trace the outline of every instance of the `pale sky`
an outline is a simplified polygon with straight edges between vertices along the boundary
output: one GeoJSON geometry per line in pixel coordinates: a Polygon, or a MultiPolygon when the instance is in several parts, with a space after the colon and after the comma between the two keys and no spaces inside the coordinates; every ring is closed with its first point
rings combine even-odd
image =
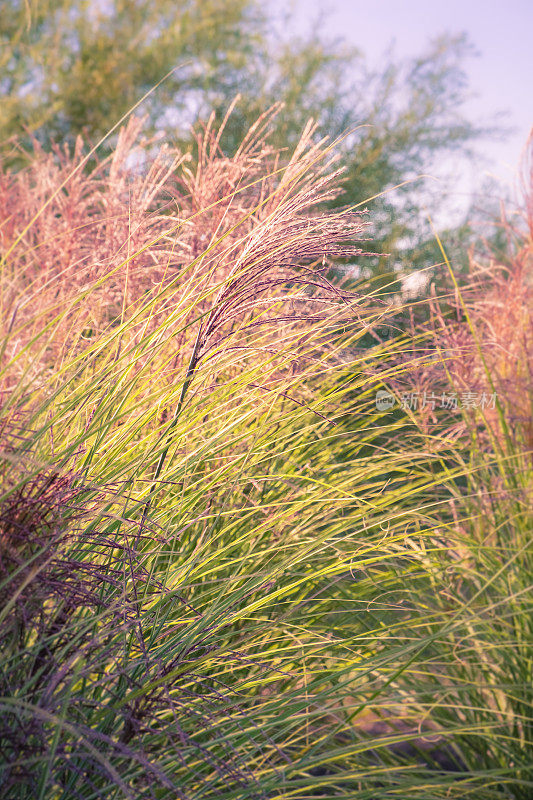
{"type": "Polygon", "coordinates": [[[471,89],[478,97],[469,101],[468,108],[474,118],[487,118],[499,111],[506,112],[502,121],[516,129],[505,142],[482,142],[478,148],[490,161],[489,173],[508,184],[515,178],[521,153],[533,124],[533,0],[405,0],[292,0],[297,26],[303,33],[320,12],[326,12],[321,28],[325,34],[334,37],[342,36],[366,55],[371,65],[379,66],[380,58],[394,40],[397,56],[417,56],[425,50],[430,39],[442,33],[466,33],[479,55],[468,59],[465,63],[471,89]]]}

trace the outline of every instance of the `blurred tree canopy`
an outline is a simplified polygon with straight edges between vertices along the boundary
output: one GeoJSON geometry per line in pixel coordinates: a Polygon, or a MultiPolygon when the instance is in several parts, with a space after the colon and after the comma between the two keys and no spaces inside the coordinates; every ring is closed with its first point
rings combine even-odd
{"type": "Polygon", "coordinates": [[[376,269],[385,282],[394,263],[426,264],[430,231],[422,222],[421,205],[432,207],[428,181],[417,181],[383,196],[384,192],[425,172],[459,152],[462,156],[487,129],[472,122],[463,110],[468,87],[463,66],[470,47],[463,37],[436,39],[422,56],[404,62],[391,57],[379,70],[370,70],[360,52],[338,41],[326,41],[317,29],[304,38],[291,34],[290,18],[276,20],[258,0],[80,0],[2,0],[0,7],[0,149],[6,164],[16,164],[29,132],[47,146],[52,141],[70,141],[81,132],[94,143],[170,70],[177,68],[142,105],[153,130],[163,130],[183,147],[192,146],[188,130],[190,123],[214,110],[221,116],[237,93],[242,97],[226,128],[222,146],[230,151],[256,117],[274,102],[285,103],[276,131],[277,143],[290,147],[311,115],[319,122],[319,133],[337,137],[351,131],[339,145],[346,171],[345,193],[338,202],[346,204],[366,203],[372,211],[374,250],[393,254],[391,259],[378,259],[376,269]]]}
{"type": "Polygon", "coordinates": [[[67,138],[82,132],[94,139],[101,136],[171,69],[182,66],[158,90],[145,109],[155,122],[165,108],[175,108],[177,112],[188,110],[195,96],[229,95],[236,90],[238,78],[252,58],[265,22],[258,5],[245,0],[127,0],[5,0],[1,3],[0,26],[0,57],[1,83],[0,138],[3,142],[27,128],[39,134],[40,138],[67,138]]]}

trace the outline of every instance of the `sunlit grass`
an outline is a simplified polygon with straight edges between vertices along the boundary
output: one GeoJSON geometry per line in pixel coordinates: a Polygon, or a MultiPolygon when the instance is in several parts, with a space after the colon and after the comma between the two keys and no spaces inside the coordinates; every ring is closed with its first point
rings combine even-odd
{"type": "MultiPolygon", "coordinates": [[[[397,310],[376,300],[373,292],[349,294],[334,277],[335,258],[361,257],[356,240],[365,234],[360,217],[349,211],[326,214],[314,210],[337,186],[329,146],[313,144],[311,127],[286,167],[259,133],[231,160],[218,152],[212,127],[200,142],[200,164],[184,166],[174,154],[159,154],[148,175],[131,175],[125,167],[137,127],[123,133],[116,156],[89,176],[77,169],[62,208],[23,197],[24,219],[7,218],[3,298],[1,563],[2,651],[1,776],[10,796],[24,798],[387,798],[529,798],[531,791],[531,479],[522,439],[496,435],[491,418],[422,420],[417,414],[376,410],[375,389],[417,376],[430,333],[405,332],[370,347],[364,337],[382,318],[401,329],[397,310]]],[[[65,155],[59,167],[46,158],[9,190],[35,185],[41,175],[61,186],[73,165],[65,155]]]]}

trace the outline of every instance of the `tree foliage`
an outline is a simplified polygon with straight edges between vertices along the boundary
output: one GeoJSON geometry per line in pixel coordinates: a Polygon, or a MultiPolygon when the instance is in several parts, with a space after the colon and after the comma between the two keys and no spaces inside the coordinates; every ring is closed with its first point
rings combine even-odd
{"type": "Polygon", "coordinates": [[[345,136],[339,151],[346,170],[345,193],[336,203],[372,205],[375,251],[392,256],[379,258],[375,266],[386,284],[393,266],[408,261],[424,265],[430,231],[420,212],[422,206],[443,205],[442,191],[429,179],[418,178],[467,150],[487,130],[473,123],[463,111],[468,88],[463,64],[470,48],[464,37],[436,39],[421,56],[401,61],[391,54],[378,70],[371,70],[360,52],[339,41],[327,41],[318,29],[306,36],[291,34],[290,18],[280,19],[264,12],[256,0],[135,0],[11,0],[3,5],[0,24],[2,78],[0,82],[0,138],[5,158],[15,164],[23,132],[35,134],[46,147],[52,140],[70,141],[81,132],[95,142],[169,72],[174,70],[140,107],[149,115],[151,127],[185,148],[192,146],[188,127],[193,120],[204,117],[214,108],[220,118],[238,93],[242,97],[226,127],[221,146],[231,154],[256,116],[274,103],[284,104],[276,123],[275,146],[293,147],[310,115],[319,122],[317,135],[345,136]]]}
{"type": "Polygon", "coordinates": [[[194,94],[222,91],[228,95],[235,90],[234,80],[252,56],[254,41],[263,23],[259,9],[247,0],[235,0],[230,4],[217,0],[135,0],[12,0],[4,5],[0,21],[2,84],[2,110],[0,120],[3,139],[19,134],[25,128],[38,132],[43,137],[68,137],[85,131],[93,138],[101,136],[171,69],[178,68],[160,87],[149,108],[155,123],[170,105],[179,112],[187,109],[194,94]]]}

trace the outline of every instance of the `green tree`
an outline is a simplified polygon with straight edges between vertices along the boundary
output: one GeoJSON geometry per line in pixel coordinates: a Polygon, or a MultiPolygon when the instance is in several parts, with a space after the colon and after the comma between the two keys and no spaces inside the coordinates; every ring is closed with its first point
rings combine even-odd
{"type": "Polygon", "coordinates": [[[436,39],[420,57],[401,61],[391,55],[382,69],[371,71],[361,53],[342,42],[326,40],[317,29],[305,38],[283,33],[291,28],[287,21],[264,13],[258,0],[92,0],[11,0],[3,3],[0,18],[0,139],[6,159],[13,161],[25,130],[35,134],[46,145],[53,139],[67,141],[82,132],[95,142],[172,69],[177,68],[142,105],[152,131],[159,128],[185,148],[191,146],[189,123],[215,110],[221,117],[237,93],[242,96],[225,129],[222,147],[231,152],[258,114],[277,101],[285,104],[277,120],[276,145],[293,145],[310,115],[318,121],[317,135],[345,136],[339,148],[346,171],[345,191],[336,204],[366,203],[372,212],[373,250],[390,255],[377,258],[374,267],[384,285],[393,280],[392,265],[426,266],[432,233],[420,208],[442,207],[444,202],[429,180],[415,179],[451,157],[468,153],[479,137],[490,130],[471,121],[463,108],[468,89],[464,65],[470,46],[464,37],[436,39]]]}
{"type": "Polygon", "coordinates": [[[1,72],[0,136],[4,143],[24,130],[35,132],[43,139],[64,138],[83,132],[96,139],[101,136],[171,69],[177,68],[145,106],[155,125],[166,108],[190,114],[193,95],[221,92],[228,95],[235,90],[235,78],[253,56],[254,42],[264,22],[257,5],[247,0],[234,0],[229,4],[221,0],[102,0],[9,0],[3,3],[0,16],[1,72]]]}

